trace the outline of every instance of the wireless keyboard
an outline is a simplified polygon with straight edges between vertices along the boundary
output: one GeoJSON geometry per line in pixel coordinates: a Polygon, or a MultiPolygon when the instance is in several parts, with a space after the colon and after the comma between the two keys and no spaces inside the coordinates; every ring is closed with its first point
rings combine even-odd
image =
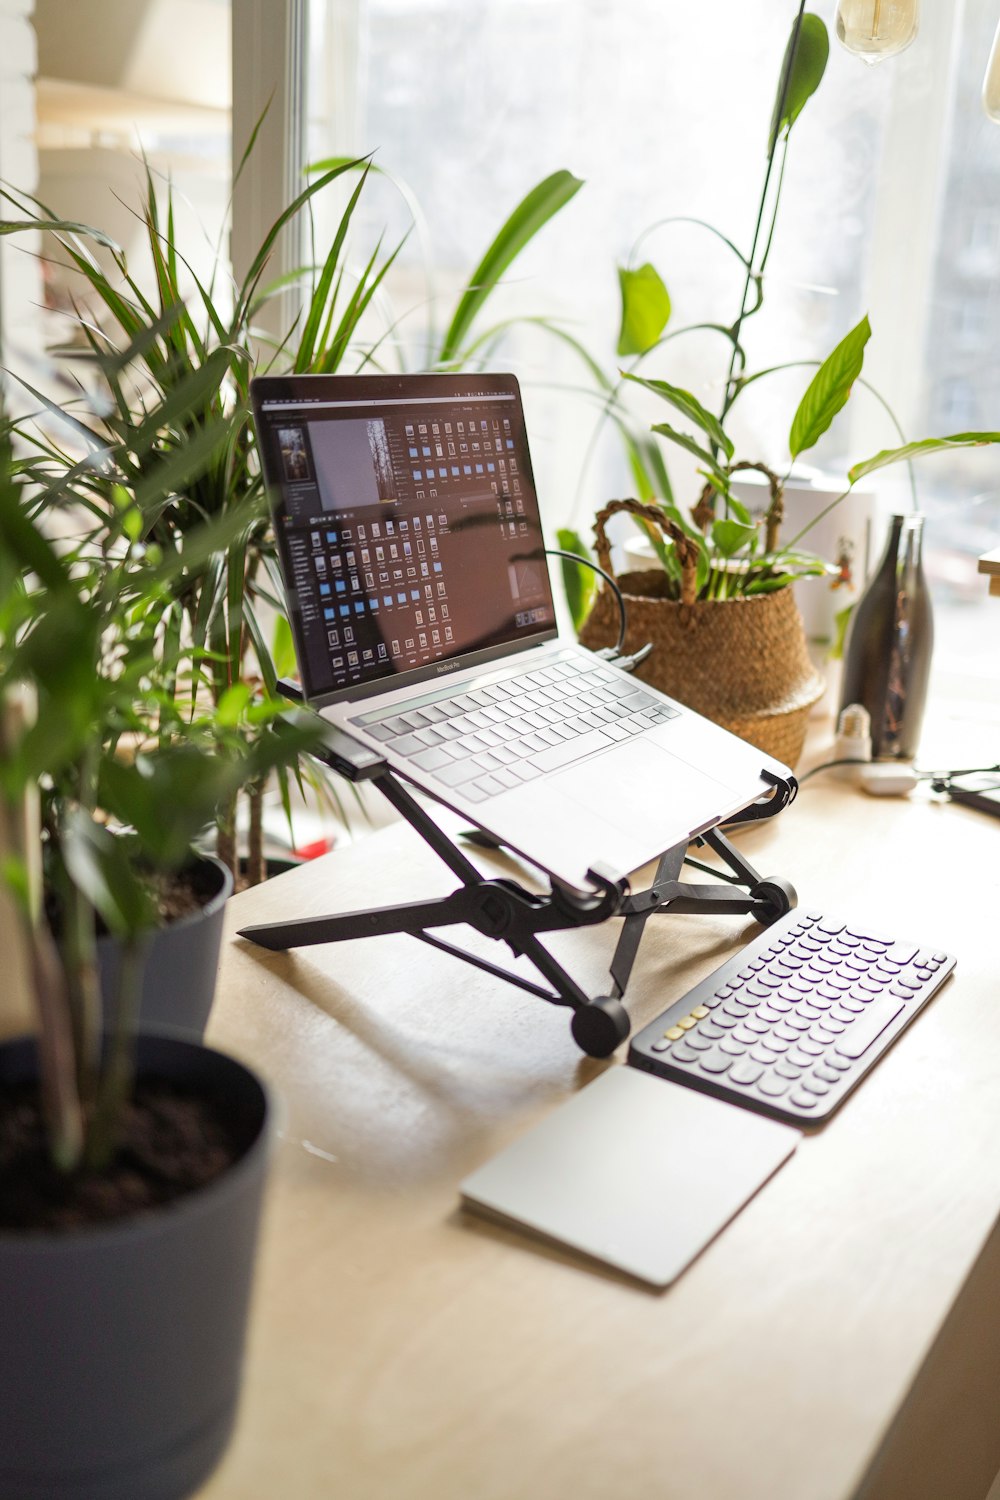
{"type": "Polygon", "coordinates": [[[956,967],[954,958],[907,941],[895,940],[866,924],[793,911],[779,920],[633,1038],[627,1060],[634,1066],[800,1126],[829,1117],[956,967]]]}

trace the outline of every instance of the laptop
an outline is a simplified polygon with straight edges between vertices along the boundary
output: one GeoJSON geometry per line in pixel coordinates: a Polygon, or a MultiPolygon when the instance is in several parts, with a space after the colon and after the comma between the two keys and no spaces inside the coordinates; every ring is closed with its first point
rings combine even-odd
{"type": "Polygon", "coordinates": [[[257,378],[251,388],[263,472],[270,498],[292,632],[305,698],[322,716],[384,757],[393,770],[564,885],[586,891],[592,868],[617,879],[730,816],[773,790],[763,771],[784,779],[788,768],[559,634],[518,382],[510,374],[286,375],[257,378]]]}

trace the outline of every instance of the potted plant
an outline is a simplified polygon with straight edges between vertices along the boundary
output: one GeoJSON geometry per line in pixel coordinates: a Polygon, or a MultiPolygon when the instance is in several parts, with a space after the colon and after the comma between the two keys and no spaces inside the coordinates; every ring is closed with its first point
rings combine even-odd
{"type": "MultiPolygon", "coordinates": [[[[147,293],[132,274],[121,249],[101,230],[63,220],[27,194],[2,193],[22,216],[0,226],[2,232],[45,228],[78,273],[83,290],[69,338],[54,353],[67,370],[82,356],[95,376],[91,391],[56,405],[29,387],[49,418],[47,428],[22,429],[34,445],[33,479],[63,507],[69,499],[102,530],[125,494],[139,497],[143,540],[173,554],[205,519],[235,519],[231,540],[177,580],[159,616],[161,646],[186,638],[203,652],[200,688],[226,715],[254,700],[272,707],[279,702],[279,678],[295,674],[294,654],[270,521],[260,501],[262,485],[249,399],[251,377],[284,367],[298,373],[333,373],[343,368],[377,367],[386,351],[386,328],[368,318],[403,242],[383,252],[381,236],[355,273],[347,255],[355,213],[372,168],[370,161],[339,158],[312,167],[313,178],[268,231],[241,285],[233,287],[222,267],[206,286],[191,274],[175,232],[170,190],[162,211],[149,168],[143,206],[144,241],[155,271],[155,290],[147,293]],[[281,339],[266,338],[257,328],[262,304],[289,284],[269,285],[265,277],[272,248],[284,226],[309,209],[315,195],[356,178],[327,252],[291,278],[302,295],[302,307],[281,339]],[[166,465],[172,490],[157,508],[143,502],[144,489],[166,465]],[[127,381],[107,354],[123,341],[137,350],[133,378],[127,381]],[[79,464],[81,450],[101,454],[101,464],[79,464]],[[161,425],[151,431],[149,400],[156,401],[161,425]],[[188,393],[180,404],[174,397],[180,385],[188,393]],[[195,285],[186,307],[185,282],[195,285]]],[[[472,326],[510,262],[582,185],[564,170],[539,182],[504,222],[458,300],[444,335],[426,353],[436,368],[456,368],[478,356],[472,326]]],[[[262,811],[264,781],[251,779],[222,804],[218,821],[217,854],[236,875],[237,795],[245,791],[248,829],[247,884],[264,878],[262,811]]],[[[291,775],[327,796],[331,780],[306,758],[278,775],[287,809],[291,775]]],[[[165,690],[182,696],[186,689],[164,675],[165,690]]],[[[482,339],[491,345],[502,329],[492,328],[482,339]]]]}
{"type": "MultiPolygon", "coordinates": [[[[240,1064],[185,1039],[136,1031],[142,964],[155,914],[154,887],[188,862],[192,841],[234,787],[305,748],[313,729],[298,724],[248,723],[236,713],[176,715],[163,673],[197,676],[201,654],[185,643],[163,652],[153,621],[180,581],[227,540],[219,522],[191,531],[176,553],[142,542],[143,517],[134,498],[122,495],[115,519],[100,536],[54,542],[44,531],[51,496],[40,506],[12,453],[8,421],[0,423],[0,909],[8,974],[3,1010],[18,1019],[18,984],[31,995],[35,1035],[0,1045],[0,1271],[7,1296],[0,1396],[0,1498],[65,1496],[177,1500],[202,1482],[226,1444],[234,1413],[266,1151],[267,1099],[260,1082],[240,1064]],[[121,944],[115,990],[106,1016],[97,984],[97,917],[121,944]]],[[[154,509],[170,491],[165,469],[141,494],[154,509]]],[[[182,383],[174,402],[194,397],[182,383]]]]}
{"type": "MultiPolygon", "coordinates": [[[[824,22],[800,4],[781,67],[771,122],[766,168],[751,247],[746,254],[709,224],[700,226],[723,241],[741,263],[743,286],[735,317],[707,325],[729,346],[719,414],[709,411],[691,391],[639,372],[649,357],[661,354],[682,329],[664,333],[672,309],[666,285],[652,263],[619,268],[622,313],[617,353],[633,362],[616,380],[602,375],[605,410],[622,432],[639,500],[615,503],[601,511],[595,531],[599,561],[611,566],[605,523],[618,507],[631,511],[647,534],[661,567],[627,574],[621,580],[630,618],[627,650],[651,640],[655,649],[638,670],[642,677],[791,765],[801,751],[809,709],[824,686],[812,666],[790,586],[799,578],[837,573],[835,566],[804,549],[808,531],[822,516],[799,528],[784,512],[784,488],[794,463],[820,440],[862,379],[863,359],[872,328],[866,315],[816,367],[790,422],[788,471],[781,477],[755,455],[738,453],[726,425],[738,398],[756,381],[804,362],[749,371],[743,344],[744,325],[763,308],[766,266],[776,227],[784,163],[792,127],[823,78],[830,44],[824,22]],[[695,457],[703,487],[693,508],[677,504],[657,438],[695,457]],[[669,417],[641,433],[626,408],[625,393],[639,385],[669,407],[669,417]],[[769,483],[769,500],[762,514],[754,515],[734,491],[734,479],[747,469],[761,471],[769,483]]],[[[972,432],[907,443],[896,423],[899,444],[849,468],[846,494],[864,477],[889,464],[949,448],[998,441],[998,433],[972,432]]],[[[598,648],[613,642],[618,624],[611,595],[574,576],[570,587],[584,644],[598,648]]],[[[567,531],[562,544],[579,552],[581,539],[567,531]]]]}

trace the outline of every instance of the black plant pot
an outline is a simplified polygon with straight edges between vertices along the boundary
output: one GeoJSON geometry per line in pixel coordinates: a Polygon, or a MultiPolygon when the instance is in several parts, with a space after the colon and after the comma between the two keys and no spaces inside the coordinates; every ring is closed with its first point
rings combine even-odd
{"type": "MultiPolygon", "coordinates": [[[[225,905],[233,889],[232,874],[215,856],[201,855],[196,862],[199,887],[205,890],[205,902],[200,910],[156,930],[147,948],[139,1010],[139,1029],[158,1030],[199,1040],[203,1037],[213,1001],[224,920],[225,905]]],[[[115,939],[105,936],[97,942],[100,980],[105,1006],[110,1008],[120,961],[120,947],[115,939]]]]}
{"type": "MultiPolygon", "coordinates": [[[[237,1126],[244,1153],[211,1184],[159,1208],[110,1225],[62,1233],[0,1233],[0,1280],[3,1300],[0,1364],[0,1500],[182,1500],[204,1481],[227,1446],[235,1414],[267,1148],[267,1097],[260,1083],[246,1068],[226,1056],[181,1039],[147,1036],[139,1039],[138,1067],[225,1101],[227,1115],[237,1126]]],[[[0,1081],[35,1075],[35,1044],[21,1039],[0,1047],[0,1081]]]]}

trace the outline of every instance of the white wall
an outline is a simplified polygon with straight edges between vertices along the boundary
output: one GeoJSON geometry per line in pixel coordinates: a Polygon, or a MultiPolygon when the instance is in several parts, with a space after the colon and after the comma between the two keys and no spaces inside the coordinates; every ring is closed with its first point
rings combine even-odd
{"type": "MultiPolygon", "coordinates": [[[[34,76],[36,69],[35,35],[31,23],[33,0],[0,0],[0,181],[32,193],[37,186],[38,162],[35,140],[34,76]]],[[[0,241],[0,344],[4,363],[33,349],[37,343],[37,306],[41,299],[41,282],[38,264],[30,252],[38,247],[32,238],[5,235],[0,241]]],[[[18,217],[5,202],[1,213],[5,219],[18,217]]]]}

